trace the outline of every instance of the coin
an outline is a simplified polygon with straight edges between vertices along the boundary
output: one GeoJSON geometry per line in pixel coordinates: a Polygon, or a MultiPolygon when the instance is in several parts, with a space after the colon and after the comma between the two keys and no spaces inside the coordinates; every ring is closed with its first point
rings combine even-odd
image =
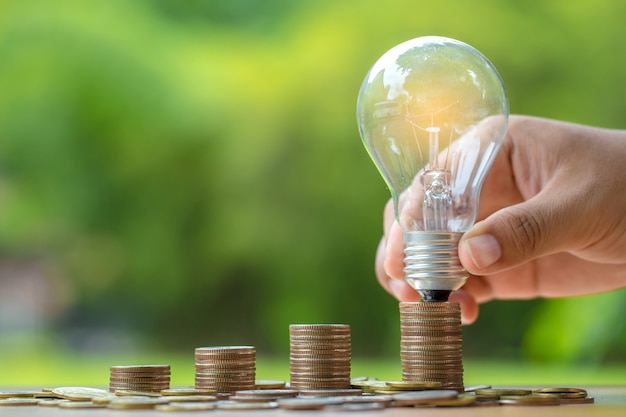
{"type": "Polygon", "coordinates": [[[41,400],[30,397],[31,398],[25,397],[14,397],[10,398],[6,398],[0,399],[0,406],[22,406],[37,405],[41,400]]]}
{"type": "Polygon", "coordinates": [[[178,396],[170,395],[165,398],[171,403],[186,402],[213,402],[218,400],[216,395],[184,395],[178,396]]]}
{"type": "Polygon", "coordinates": [[[332,397],[317,397],[315,398],[298,398],[282,399],[278,400],[278,407],[283,409],[294,410],[318,410],[323,408],[328,405],[339,404],[342,402],[332,397]]]}
{"type": "Polygon", "coordinates": [[[587,391],[583,389],[577,388],[564,388],[562,387],[558,388],[543,388],[537,389],[532,391],[533,394],[552,394],[556,395],[561,398],[570,398],[568,399],[577,398],[583,398],[587,397],[587,391]]]}
{"type": "Polygon", "coordinates": [[[51,391],[60,398],[72,400],[77,401],[89,401],[94,398],[103,397],[109,397],[110,393],[104,390],[95,388],[81,387],[58,387],[60,388],[55,388],[51,391]]]}
{"type": "Polygon", "coordinates": [[[317,397],[340,396],[354,396],[361,395],[363,391],[357,388],[349,388],[345,389],[302,389],[299,391],[301,397],[317,397]]]}
{"type": "Polygon", "coordinates": [[[5,398],[14,398],[21,397],[25,398],[32,397],[36,397],[40,394],[45,394],[44,392],[40,391],[1,391],[0,394],[0,399],[5,398]]]}
{"type": "Polygon", "coordinates": [[[585,397],[583,398],[560,398],[560,404],[591,404],[595,402],[594,398],[592,397],[585,397]]]}
{"type": "Polygon", "coordinates": [[[170,372],[170,365],[129,365],[117,366],[110,366],[110,371],[113,373],[135,373],[146,374],[157,373],[170,372]]]}
{"type": "Polygon", "coordinates": [[[559,405],[561,401],[557,398],[547,397],[541,397],[529,395],[522,395],[518,396],[514,395],[504,395],[506,396],[501,396],[499,402],[503,405],[531,405],[535,406],[542,405],[559,405]]]}
{"type": "Polygon", "coordinates": [[[241,402],[226,400],[228,401],[217,401],[217,409],[232,410],[253,410],[270,409],[277,408],[279,404],[275,401],[267,402],[241,402]]]}
{"type": "Polygon", "coordinates": [[[105,408],[106,406],[105,404],[101,404],[95,403],[91,401],[65,401],[59,403],[57,407],[62,408],[83,409],[90,408],[105,408]]]}
{"type": "Polygon", "coordinates": [[[211,410],[217,408],[217,403],[207,402],[178,402],[180,403],[159,404],[155,405],[154,409],[158,411],[194,411],[211,410]]]}
{"type": "Polygon", "coordinates": [[[445,400],[457,398],[458,394],[455,390],[429,390],[427,391],[414,391],[401,393],[392,395],[395,405],[400,406],[409,406],[430,404],[438,400],[445,400]]]}
{"type": "Polygon", "coordinates": [[[429,381],[385,381],[385,386],[388,388],[398,390],[416,390],[431,389],[441,387],[441,382],[429,381]]]}
{"type": "Polygon", "coordinates": [[[252,390],[240,390],[235,392],[236,395],[240,397],[257,398],[285,398],[294,397],[298,395],[298,390],[288,389],[267,389],[263,390],[259,389],[252,390]]]}
{"type": "Polygon", "coordinates": [[[58,406],[61,402],[67,402],[71,400],[57,399],[41,399],[37,404],[37,405],[47,407],[54,407],[58,406]]]}
{"type": "Polygon", "coordinates": [[[257,379],[255,382],[255,389],[280,389],[285,387],[286,383],[286,382],[281,380],[261,379],[257,379]]]}
{"type": "Polygon", "coordinates": [[[506,388],[496,389],[490,388],[492,389],[478,389],[474,391],[477,395],[503,396],[523,396],[530,395],[532,391],[524,389],[508,389],[506,388]]]}
{"type": "Polygon", "coordinates": [[[456,398],[441,400],[434,401],[432,404],[438,407],[460,407],[472,405],[476,402],[476,396],[468,394],[459,394],[456,398]]]}
{"type": "Polygon", "coordinates": [[[161,396],[160,391],[158,392],[141,391],[131,390],[118,389],[113,392],[117,396],[136,396],[155,397],[159,397],[161,396]]]}
{"type": "Polygon", "coordinates": [[[171,389],[166,389],[161,391],[161,395],[166,396],[183,396],[210,395],[214,395],[217,393],[216,390],[208,389],[183,388],[173,388],[175,389],[169,388],[171,389]]]}
{"type": "Polygon", "coordinates": [[[164,404],[168,403],[167,398],[161,397],[162,398],[139,397],[121,397],[114,399],[108,404],[107,403],[107,408],[114,409],[149,409],[159,404],[164,404]]]}

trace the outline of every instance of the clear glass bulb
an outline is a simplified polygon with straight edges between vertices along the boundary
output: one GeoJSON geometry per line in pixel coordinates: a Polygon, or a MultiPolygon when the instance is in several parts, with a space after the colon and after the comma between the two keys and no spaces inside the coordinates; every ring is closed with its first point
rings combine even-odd
{"type": "Polygon", "coordinates": [[[357,108],[358,124],[363,143],[391,191],[396,217],[405,234],[405,280],[428,301],[446,301],[451,292],[461,287],[468,276],[458,260],[457,245],[462,234],[472,226],[477,216],[480,189],[506,133],[509,113],[507,96],[502,80],[494,67],[479,51],[464,43],[444,37],[420,37],[393,47],[376,62],[366,76],[359,94],[357,108]]]}

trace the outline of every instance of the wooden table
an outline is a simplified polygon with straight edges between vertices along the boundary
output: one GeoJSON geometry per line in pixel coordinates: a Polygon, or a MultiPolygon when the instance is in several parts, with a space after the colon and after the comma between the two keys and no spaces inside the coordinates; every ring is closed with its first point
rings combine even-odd
{"type": "Polygon", "coordinates": [[[521,417],[626,417],[626,385],[622,386],[600,386],[580,387],[587,389],[589,395],[595,398],[595,404],[581,405],[539,406],[530,407],[514,406],[446,408],[390,408],[380,411],[371,411],[359,413],[343,412],[267,410],[249,411],[241,411],[217,410],[189,412],[162,412],[150,410],[121,410],[91,409],[79,410],[29,406],[0,407],[0,416],[23,417],[113,417],[196,416],[205,415],[217,417],[257,417],[276,416],[293,417],[314,416],[335,417],[353,415],[377,416],[394,417],[425,416],[446,417],[450,416],[461,417],[490,417],[494,416],[521,417]]]}

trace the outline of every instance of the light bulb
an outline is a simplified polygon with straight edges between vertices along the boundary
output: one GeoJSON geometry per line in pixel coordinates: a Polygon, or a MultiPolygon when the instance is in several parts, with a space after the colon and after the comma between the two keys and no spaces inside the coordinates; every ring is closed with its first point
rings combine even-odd
{"type": "Polygon", "coordinates": [[[508,123],[508,100],[502,80],[493,65],[478,51],[465,43],[448,38],[431,36],[413,39],[391,48],[375,63],[366,76],[358,97],[357,112],[359,129],[363,143],[390,189],[396,217],[404,233],[405,251],[405,280],[427,301],[447,301],[450,294],[464,284],[468,275],[460,263],[457,248],[460,237],[476,220],[480,191],[487,173],[505,136],[508,123]]]}

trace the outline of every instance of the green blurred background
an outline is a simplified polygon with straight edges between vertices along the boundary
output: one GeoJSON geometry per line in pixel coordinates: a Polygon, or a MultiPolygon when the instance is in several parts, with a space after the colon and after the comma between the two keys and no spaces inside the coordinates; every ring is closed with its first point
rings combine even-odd
{"type": "MultiPolygon", "coordinates": [[[[508,88],[511,111],[615,128],[626,128],[625,2],[618,0],[491,1],[207,0],[0,0],[0,374],[0,385],[55,382],[64,371],[49,364],[87,357],[116,358],[120,364],[172,355],[191,355],[197,345],[254,344],[262,357],[287,365],[289,323],[342,322],[352,325],[353,356],[397,365],[399,332],[397,304],[377,283],[373,271],[374,254],[381,232],[382,209],[389,194],[361,144],[355,121],[356,98],[364,75],[379,56],[397,43],[423,35],[450,36],[475,46],[495,64],[508,88]],[[28,363],[37,363],[37,370],[23,371],[28,363]]],[[[464,354],[470,363],[548,363],[568,369],[602,369],[626,362],[626,290],[572,299],[493,302],[482,306],[478,323],[464,328],[464,354]]]]}

